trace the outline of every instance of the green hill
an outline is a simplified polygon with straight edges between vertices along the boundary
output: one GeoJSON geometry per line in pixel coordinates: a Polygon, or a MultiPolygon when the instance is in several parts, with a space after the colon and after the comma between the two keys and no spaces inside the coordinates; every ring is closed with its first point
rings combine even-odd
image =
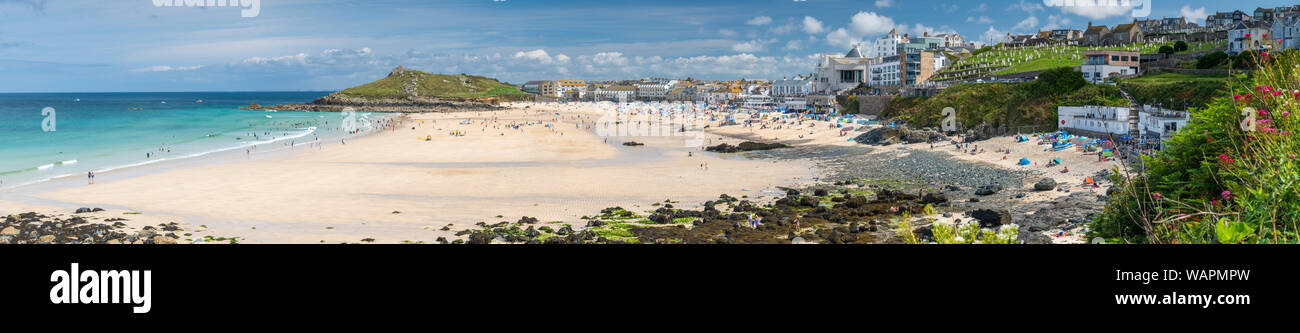
{"type": "Polygon", "coordinates": [[[953,107],[957,112],[957,121],[970,127],[986,124],[996,127],[1035,127],[1037,131],[1056,130],[1057,106],[1103,105],[1108,106],[1128,106],[1128,101],[1123,98],[1118,88],[1108,85],[1088,84],[1082,80],[1082,73],[1067,67],[1044,72],[1038,81],[1011,83],[968,83],[951,86],[933,97],[895,97],[881,113],[881,118],[902,120],[916,127],[937,127],[942,119],[942,108],[953,107]]]}
{"type": "Polygon", "coordinates": [[[386,99],[405,99],[428,98],[463,99],[497,98],[508,99],[526,97],[530,95],[522,91],[516,86],[504,83],[492,78],[463,74],[433,74],[409,69],[399,66],[386,77],[373,82],[339,91],[341,95],[371,100],[386,99]]]}

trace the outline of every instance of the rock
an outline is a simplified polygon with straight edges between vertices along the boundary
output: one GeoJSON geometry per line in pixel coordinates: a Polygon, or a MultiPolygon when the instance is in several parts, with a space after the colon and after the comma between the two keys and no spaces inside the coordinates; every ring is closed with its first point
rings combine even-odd
{"type": "Polygon", "coordinates": [[[15,235],[19,234],[19,230],[17,228],[10,226],[11,227],[7,227],[2,230],[0,230],[0,235],[15,235]]]}
{"type": "Polygon", "coordinates": [[[1012,223],[1011,214],[1008,210],[1002,209],[978,209],[965,213],[980,222],[981,227],[997,227],[1006,224],[1012,223]]]}
{"type": "Polygon", "coordinates": [[[150,238],[153,242],[153,244],[177,244],[176,239],[169,237],[168,237],[161,235],[157,235],[150,238]]]}
{"type": "Polygon", "coordinates": [[[814,192],[814,196],[826,196],[829,194],[827,190],[823,189],[815,189],[814,192]]]}
{"type": "Polygon", "coordinates": [[[1056,181],[1052,178],[1048,177],[1049,178],[1043,178],[1036,183],[1035,182],[1034,189],[1037,191],[1049,191],[1055,189],[1057,185],[1056,181]]]}
{"type": "Polygon", "coordinates": [[[1000,184],[990,184],[988,185],[984,185],[979,187],[975,192],[976,196],[977,195],[985,196],[995,194],[1003,189],[1000,184]]]}
{"type": "Polygon", "coordinates": [[[941,133],[930,129],[913,130],[905,126],[898,126],[896,127],[881,127],[870,130],[854,138],[854,141],[861,144],[876,145],[888,145],[898,143],[944,142],[950,139],[941,133]]]}
{"type": "Polygon", "coordinates": [[[43,235],[38,238],[38,241],[44,243],[48,243],[52,242],[55,238],[55,236],[53,235],[43,235]]]}
{"type": "Polygon", "coordinates": [[[645,144],[634,141],[627,141],[629,142],[625,142],[621,145],[628,146],[645,146],[643,145],[645,144]]]}
{"type": "Polygon", "coordinates": [[[747,141],[734,146],[726,143],[720,144],[715,146],[707,147],[706,151],[722,153],[731,153],[751,151],[758,151],[775,149],[788,147],[788,145],[777,143],[764,143],[747,141]]]}
{"type": "Polygon", "coordinates": [[[931,204],[948,202],[949,200],[944,193],[940,192],[933,192],[929,193],[926,193],[922,196],[921,201],[922,204],[931,204]]]}

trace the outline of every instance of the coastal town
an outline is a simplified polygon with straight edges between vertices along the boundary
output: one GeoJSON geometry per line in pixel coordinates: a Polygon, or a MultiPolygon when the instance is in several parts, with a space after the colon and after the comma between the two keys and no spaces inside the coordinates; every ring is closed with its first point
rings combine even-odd
{"type": "MultiPolygon", "coordinates": [[[[840,52],[816,54],[814,66],[781,78],[702,79],[689,76],[609,80],[557,77],[512,83],[481,75],[424,73],[419,63],[400,64],[372,82],[313,98],[235,98],[234,116],[261,131],[204,135],[206,141],[228,145],[185,156],[207,162],[173,171],[169,145],[147,153],[148,162],[87,172],[87,187],[65,174],[5,192],[0,208],[32,213],[13,218],[0,242],[48,243],[70,241],[26,228],[83,217],[118,223],[117,228],[150,228],[110,239],[72,235],[72,241],[131,243],[288,242],[307,243],[930,243],[954,240],[934,231],[946,225],[975,225],[1000,235],[982,242],[1055,243],[1111,242],[1117,237],[1094,224],[1116,196],[1134,196],[1130,182],[1193,123],[1195,115],[1228,96],[1223,89],[1250,78],[1260,60],[1298,48],[1300,5],[1186,17],[1137,18],[1114,26],[1092,24],[970,39],[958,33],[905,32],[896,27],[840,52]],[[276,205],[277,198],[313,197],[313,205],[276,205]],[[278,177],[248,177],[255,170],[293,170],[278,177]],[[216,221],[226,217],[245,222],[201,224],[181,221],[216,221]],[[181,182],[177,179],[218,179],[220,183],[181,182]],[[196,232],[159,233],[158,226],[196,232]]],[[[81,167],[85,161],[70,160],[10,174],[33,175],[81,167]]],[[[212,98],[193,98],[196,106],[212,98]]]]}

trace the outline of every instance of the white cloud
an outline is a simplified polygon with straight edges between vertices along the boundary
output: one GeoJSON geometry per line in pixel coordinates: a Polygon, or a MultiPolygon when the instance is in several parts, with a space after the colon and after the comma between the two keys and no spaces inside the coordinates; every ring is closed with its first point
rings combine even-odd
{"type": "Polygon", "coordinates": [[[770,32],[779,35],[784,35],[794,31],[798,29],[798,25],[794,21],[793,19],[789,19],[786,24],[779,26],[775,26],[769,29],[770,32]]]}
{"type": "Polygon", "coordinates": [[[1073,4],[1062,2],[1057,5],[1063,13],[1073,14],[1096,20],[1125,15],[1132,13],[1136,1],[1096,0],[1073,0],[1073,4]]]}
{"type": "Polygon", "coordinates": [[[861,38],[852,34],[847,30],[843,28],[839,28],[829,33],[825,38],[827,43],[827,44],[837,48],[850,48],[855,44],[860,42],[861,38]]]}
{"type": "Polygon", "coordinates": [[[826,31],[827,29],[823,23],[819,20],[810,16],[806,16],[803,20],[802,29],[805,32],[809,34],[819,34],[826,31]]]}
{"type": "Polygon", "coordinates": [[[719,34],[720,34],[727,37],[733,37],[737,35],[736,31],[729,29],[725,29],[725,28],[719,30],[719,34]]]}
{"type": "Polygon", "coordinates": [[[873,12],[859,12],[853,16],[849,25],[853,32],[861,35],[882,34],[887,32],[895,27],[895,23],[891,18],[877,14],[873,12]]]}
{"type": "Polygon", "coordinates": [[[936,34],[951,33],[958,33],[947,25],[936,28],[922,25],[918,23],[911,26],[903,25],[898,26],[897,28],[901,33],[905,33],[913,35],[924,35],[926,32],[932,35],[936,34]]]}
{"type": "Polygon", "coordinates": [[[1071,19],[1067,18],[1057,15],[1049,15],[1047,22],[1042,28],[1044,30],[1050,30],[1061,29],[1067,27],[1069,27],[1071,23],[1071,19]]]}
{"type": "Polygon", "coordinates": [[[523,59],[535,61],[541,64],[561,63],[560,64],[566,63],[571,59],[567,56],[562,54],[553,57],[546,51],[542,49],[536,49],[538,50],[526,51],[522,51],[518,52],[513,55],[513,59],[523,59]]]}
{"type": "Polygon", "coordinates": [[[155,66],[143,68],[138,68],[130,70],[132,72],[159,72],[182,71],[188,71],[195,70],[199,69],[203,67],[202,65],[188,66],[177,67],[162,65],[158,66],[155,66]]]}
{"type": "Polygon", "coordinates": [[[1188,5],[1184,5],[1180,11],[1181,15],[1186,18],[1190,21],[1201,21],[1208,16],[1208,14],[1205,7],[1193,9],[1188,5]]]}
{"type": "Polygon", "coordinates": [[[1038,26],[1039,22],[1037,18],[1033,16],[1030,16],[1020,22],[1011,29],[1017,31],[1027,31],[1034,30],[1038,26]]]}
{"type": "Polygon", "coordinates": [[[876,0],[875,2],[875,6],[881,8],[887,8],[893,6],[893,1],[891,0],[876,0]]]}
{"type": "MultiPolygon", "coordinates": [[[[1026,2],[1025,0],[1019,0],[1019,2],[1012,5],[1008,7],[1008,10],[1017,10],[1024,11],[1029,14],[1034,14],[1034,12],[1044,10],[1044,7],[1039,3],[1026,2]]],[[[1090,0],[1073,0],[1076,1],[1092,1],[1090,0]]]]}
{"type": "Polygon", "coordinates": [[[966,22],[970,23],[989,24],[993,23],[992,19],[986,16],[980,16],[977,18],[972,16],[972,17],[967,17],[966,22]]]}
{"type": "Polygon", "coordinates": [[[987,10],[988,8],[987,4],[985,3],[981,3],[980,5],[976,7],[971,10],[973,12],[983,12],[987,10]]]}
{"type": "Polygon", "coordinates": [[[785,45],[783,49],[788,51],[799,50],[803,48],[803,45],[801,40],[789,40],[785,45]]]}
{"type": "Polygon", "coordinates": [[[768,44],[775,42],[775,40],[752,40],[750,41],[734,44],[731,49],[736,52],[745,53],[749,53],[758,52],[764,50],[768,44]]]}
{"type": "Polygon", "coordinates": [[[981,41],[986,42],[993,44],[1000,43],[1006,41],[1007,32],[998,30],[991,26],[981,35],[981,41]]]}
{"type": "Polygon", "coordinates": [[[746,25],[753,25],[758,26],[770,24],[772,22],[772,18],[767,16],[759,16],[746,21],[746,25]]]}

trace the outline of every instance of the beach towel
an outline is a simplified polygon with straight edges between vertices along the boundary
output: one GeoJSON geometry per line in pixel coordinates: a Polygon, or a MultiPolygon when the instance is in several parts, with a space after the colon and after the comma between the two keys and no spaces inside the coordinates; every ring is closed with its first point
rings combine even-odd
{"type": "Polygon", "coordinates": [[[1020,165],[1027,165],[1031,164],[1030,160],[1026,159],[1028,158],[1023,158],[1017,163],[1020,165]]]}

